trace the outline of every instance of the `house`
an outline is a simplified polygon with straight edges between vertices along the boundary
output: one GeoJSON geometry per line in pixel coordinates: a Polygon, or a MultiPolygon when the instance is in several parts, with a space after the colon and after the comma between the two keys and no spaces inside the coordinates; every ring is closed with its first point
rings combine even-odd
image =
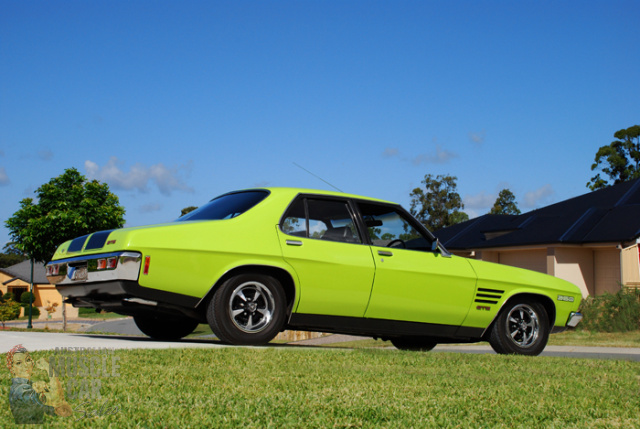
{"type": "MultiPolygon", "coordinates": [[[[40,319],[48,318],[48,313],[45,308],[57,303],[55,310],[51,315],[52,319],[62,318],[62,297],[56,289],[54,285],[49,284],[46,275],[45,265],[37,261],[34,265],[33,276],[35,302],[32,304],[40,309],[40,319]]],[[[31,278],[31,262],[27,260],[10,267],[4,268],[0,268],[0,294],[4,295],[8,292],[12,292],[18,302],[22,294],[29,291],[31,278]]],[[[78,308],[73,308],[70,304],[65,304],[66,315],[69,318],[78,316],[78,308]]]]}
{"type": "Polygon", "coordinates": [[[640,262],[638,248],[640,240],[640,179],[636,179],[567,200],[520,215],[485,215],[438,231],[436,235],[449,250],[458,255],[529,269],[562,278],[575,284],[581,289],[583,296],[596,295],[608,292],[614,293],[622,287],[640,287],[640,262]]]}

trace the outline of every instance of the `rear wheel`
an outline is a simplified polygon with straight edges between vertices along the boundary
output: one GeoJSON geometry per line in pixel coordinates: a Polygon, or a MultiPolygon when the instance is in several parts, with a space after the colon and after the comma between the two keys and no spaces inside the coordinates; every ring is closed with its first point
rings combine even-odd
{"type": "Polygon", "coordinates": [[[421,351],[429,351],[433,349],[438,343],[432,339],[428,337],[399,337],[397,338],[391,338],[390,341],[396,348],[400,350],[421,351]]]}
{"type": "Polygon", "coordinates": [[[207,319],[214,334],[223,342],[239,345],[262,345],[267,343],[275,337],[284,326],[286,313],[286,302],[284,293],[279,282],[272,277],[260,274],[241,274],[226,281],[215,293],[209,305],[207,312],[207,319]]]}
{"type": "Polygon", "coordinates": [[[147,315],[134,316],[134,321],[139,329],[146,335],[154,339],[161,340],[178,340],[192,333],[198,325],[198,321],[190,318],[177,316],[157,315],[151,316],[147,315]]]}
{"type": "Polygon", "coordinates": [[[490,334],[489,341],[493,349],[500,354],[517,354],[535,356],[540,354],[546,346],[549,334],[549,323],[547,313],[543,305],[538,302],[531,302],[519,300],[510,303],[506,306],[495,321],[490,334]]]}

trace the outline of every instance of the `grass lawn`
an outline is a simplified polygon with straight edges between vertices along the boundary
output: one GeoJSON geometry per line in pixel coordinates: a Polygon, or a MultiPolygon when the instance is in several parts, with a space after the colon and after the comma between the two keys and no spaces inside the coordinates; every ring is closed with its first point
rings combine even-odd
{"type": "MultiPolygon", "coordinates": [[[[347,428],[502,427],[579,428],[640,427],[640,363],[627,361],[439,353],[421,353],[371,349],[341,350],[268,347],[260,348],[184,349],[113,351],[120,366],[117,377],[101,377],[101,398],[74,398],[68,400],[76,413],[71,417],[48,417],[47,427],[150,427],[273,428],[326,427],[347,428]],[[103,416],[94,416],[102,407],[103,416]]],[[[6,406],[0,407],[0,426],[12,421],[7,398],[2,400],[6,406]]],[[[3,399],[7,397],[11,380],[8,370],[0,372],[3,399]]],[[[68,398],[78,392],[73,387],[79,379],[63,377],[68,398]]],[[[33,352],[33,358],[50,357],[54,352],[33,352]]]]}

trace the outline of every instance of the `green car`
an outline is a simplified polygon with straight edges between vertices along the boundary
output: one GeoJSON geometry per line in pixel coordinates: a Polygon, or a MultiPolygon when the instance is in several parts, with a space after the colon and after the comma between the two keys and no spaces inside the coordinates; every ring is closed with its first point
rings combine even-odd
{"type": "Polygon", "coordinates": [[[390,340],[399,349],[430,350],[438,343],[489,341],[496,353],[538,355],[546,345],[550,333],[576,326],[582,316],[577,312],[582,296],[576,285],[554,277],[522,269],[453,256],[421,223],[399,205],[390,202],[342,193],[290,188],[265,188],[231,192],[218,197],[198,209],[171,223],[98,232],[63,243],[47,266],[47,277],[74,307],[92,307],[132,316],[140,330],[154,339],[175,340],[190,334],[200,322],[207,322],[221,342],[240,345],[264,345],[285,329],[354,334],[390,340]]]}

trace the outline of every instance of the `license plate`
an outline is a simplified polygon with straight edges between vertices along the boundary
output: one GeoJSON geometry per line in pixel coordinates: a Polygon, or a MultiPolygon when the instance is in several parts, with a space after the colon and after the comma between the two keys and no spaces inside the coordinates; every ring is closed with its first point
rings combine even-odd
{"type": "Polygon", "coordinates": [[[74,268],[71,276],[71,280],[76,281],[83,281],[87,280],[88,276],[88,272],[87,267],[78,267],[74,268]]]}

